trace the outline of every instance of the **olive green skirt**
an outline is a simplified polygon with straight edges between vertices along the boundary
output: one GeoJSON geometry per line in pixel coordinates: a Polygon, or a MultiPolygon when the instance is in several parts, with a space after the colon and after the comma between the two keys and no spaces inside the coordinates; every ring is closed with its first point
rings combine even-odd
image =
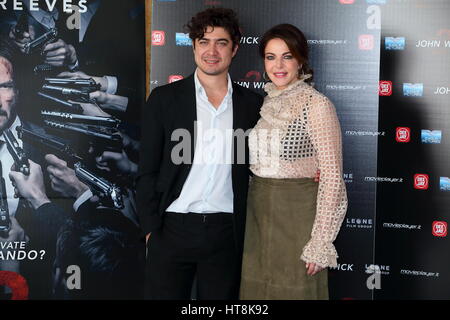
{"type": "Polygon", "coordinates": [[[328,275],[326,269],[313,276],[307,276],[305,262],[299,259],[303,248],[310,239],[316,211],[316,202],[318,187],[318,183],[309,178],[293,179],[281,179],[263,178],[255,176],[251,179],[248,199],[247,216],[240,295],[240,299],[264,299],[307,300],[328,299],[328,275]]]}

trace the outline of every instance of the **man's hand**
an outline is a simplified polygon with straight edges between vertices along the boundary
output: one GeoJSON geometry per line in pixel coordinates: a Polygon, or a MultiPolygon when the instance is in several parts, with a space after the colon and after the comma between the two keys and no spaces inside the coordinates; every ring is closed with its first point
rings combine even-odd
{"type": "Polygon", "coordinates": [[[63,72],[59,74],[58,73],[58,77],[72,79],[90,79],[92,78],[95,82],[101,86],[100,90],[104,92],[108,89],[107,88],[108,83],[106,78],[105,77],[91,76],[81,71],[77,71],[75,72],[63,72]]]}
{"type": "Polygon", "coordinates": [[[15,24],[10,30],[9,34],[9,38],[19,47],[20,51],[25,52],[24,47],[25,45],[35,39],[35,31],[33,26],[29,24],[29,28],[28,31],[23,32],[21,35],[17,36],[14,32],[15,24]]]}
{"type": "Polygon", "coordinates": [[[90,94],[90,99],[93,99],[103,107],[101,108],[105,108],[114,110],[124,112],[126,111],[128,103],[128,98],[123,96],[110,94],[100,91],[96,91],[91,93],[90,94]]]}
{"type": "MultiPolygon", "coordinates": [[[[105,112],[99,107],[93,104],[88,103],[84,103],[76,102],[77,103],[82,107],[84,115],[93,116],[107,117],[111,117],[111,115],[105,112]]],[[[73,103],[75,103],[72,101],[68,101],[73,103]]]]}
{"type": "Polygon", "coordinates": [[[60,159],[52,154],[46,154],[45,159],[49,165],[47,168],[50,177],[52,189],[62,194],[63,196],[75,198],[76,199],[89,189],[89,188],[76,177],[74,170],[69,168],[66,162],[60,159]]]}
{"type": "Polygon", "coordinates": [[[46,203],[50,202],[45,192],[45,189],[43,181],[43,175],[42,171],[41,166],[37,164],[31,160],[29,160],[30,168],[30,174],[27,176],[20,172],[14,171],[10,171],[9,176],[17,192],[30,203],[33,208],[36,209],[42,205],[46,203]]]}
{"type": "Polygon", "coordinates": [[[11,224],[9,232],[7,238],[0,237],[0,242],[5,242],[24,241],[28,241],[28,239],[26,235],[24,230],[17,221],[15,217],[10,217],[11,224]]]}
{"type": "Polygon", "coordinates": [[[96,158],[97,167],[102,170],[111,171],[111,168],[115,169],[125,174],[132,174],[137,173],[137,164],[136,164],[129,160],[125,152],[124,153],[123,149],[121,153],[112,152],[108,151],[104,151],[102,155],[96,158]]]}
{"type": "Polygon", "coordinates": [[[321,267],[314,263],[306,263],[307,275],[313,276],[314,275],[318,273],[323,270],[325,269],[321,267]]]}
{"type": "Polygon", "coordinates": [[[147,244],[149,239],[151,235],[151,233],[148,233],[145,237],[146,241],[146,245],[147,244]]]}
{"type": "Polygon", "coordinates": [[[71,45],[66,44],[62,39],[56,40],[58,41],[47,44],[44,48],[42,53],[45,58],[44,62],[48,64],[53,66],[60,67],[66,65],[73,65],[76,63],[77,59],[75,48],[71,45]]]}

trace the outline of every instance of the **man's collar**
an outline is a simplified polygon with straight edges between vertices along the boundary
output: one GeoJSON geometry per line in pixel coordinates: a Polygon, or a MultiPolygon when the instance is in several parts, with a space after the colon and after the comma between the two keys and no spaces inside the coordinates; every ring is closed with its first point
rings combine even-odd
{"type": "MultiPolygon", "coordinates": [[[[21,126],[21,121],[18,116],[16,116],[14,121],[10,127],[8,128],[13,134],[16,139],[16,140],[20,141],[20,139],[18,139],[17,130],[15,129],[19,126],[21,126]]],[[[3,134],[3,132],[0,136],[0,141],[4,143],[5,142],[3,134]]],[[[19,143],[20,145],[20,142],[19,143]]]]}
{"type": "MultiPolygon", "coordinates": [[[[198,67],[194,73],[194,79],[196,93],[197,92],[201,94],[203,92],[206,94],[205,90],[200,81],[198,77],[198,67]]],[[[228,87],[227,91],[227,95],[231,95],[233,93],[233,89],[231,77],[230,76],[228,72],[227,77],[227,87],[228,87]]]]}

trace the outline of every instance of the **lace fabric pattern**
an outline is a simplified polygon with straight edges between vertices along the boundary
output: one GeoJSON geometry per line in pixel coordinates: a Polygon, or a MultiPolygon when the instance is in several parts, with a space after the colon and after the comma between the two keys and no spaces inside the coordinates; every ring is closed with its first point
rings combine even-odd
{"type": "Polygon", "coordinates": [[[319,170],[320,176],[318,189],[316,214],[310,240],[303,249],[300,259],[306,262],[313,262],[322,267],[336,267],[338,255],[333,243],[337,236],[347,210],[348,203],[342,168],[342,149],[341,130],[334,106],[330,100],[304,81],[305,78],[293,83],[283,90],[279,90],[271,83],[266,84],[265,90],[268,94],[265,99],[260,113],[261,117],[257,124],[250,133],[249,138],[250,160],[250,169],[257,176],[269,178],[314,178],[319,170]]]}

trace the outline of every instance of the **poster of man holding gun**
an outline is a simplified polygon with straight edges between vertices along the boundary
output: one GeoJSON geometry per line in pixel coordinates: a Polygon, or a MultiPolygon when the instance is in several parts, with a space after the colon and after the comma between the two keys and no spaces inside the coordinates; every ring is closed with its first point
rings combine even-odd
{"type": "MultiPolygon", "coordinates": [[[[111,67],[111,74],[89,74],[96,68],[89,68],[96,55],[86,58],[90,48],[82,41],[73,41],[72,30],[61,29],[62,12],[56,6],[54,11],[31,12],[28,7],[19,12],[10,11],[0,16],[0,25],[8,25],[8,30],[0,39],[0,227],[0,271],[12,271],[24,277],[29,291],[28,299],[125,299],[141,297],[145,247],[135,210],[134,189],[134,175],[137,170],[139,138],[133,115],[138,114],[141,89],[130,90],[129,77],[111,67]],[[23,258],[8,245],[15,242],[23,244],[25,253],[35,251],[39,253],[35,258],[31,254],[23,258]],[[53,25],[38,24],[40,16],[53,19],[53,25]],[[94,256],[92,252],[102,253],[94,256]]],[[[114,0],[107,6],[105,1],[87,1],[91,13],[89,21],[95,26],[95,16],[112,9],[114,0]]],[[[13,295],[10,288],[0,286],[0,298],[7,299],[13,295]]],[[[92,38],[93,30],[84,28],[82,39],[92,38]]],[[[143,1],[131,1],[138,9],[142,7],[143,20],[143,1]]],[[[135,74],[135,80],[141,79],[141,74],[135,74]]],[[[130,17],[126,11],[123,18],[130,17]]]]}

